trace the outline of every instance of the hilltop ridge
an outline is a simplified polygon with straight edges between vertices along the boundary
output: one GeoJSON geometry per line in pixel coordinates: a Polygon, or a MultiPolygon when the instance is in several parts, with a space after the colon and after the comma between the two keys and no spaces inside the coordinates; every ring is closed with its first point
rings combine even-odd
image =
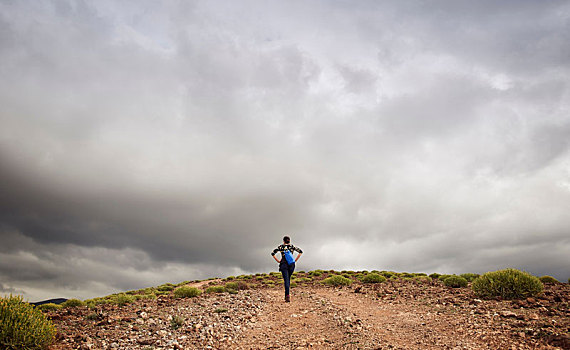
{"type": "Polygon", "coordinates": [[[568,334],[570,289],[567,283],[546,283],[544,291],[539,296],[522,300],[478,299],[469,287],[450,288],[438,279],[419,274],[389,272],[387,280],[379,283],[364,283],[365,277],[373,274],[366,272],[309,271],[294,274],[291,303],[283,303],[283,290],[278,273],[262,274],[169,284],[87,301],[86,305],[46,311],[59,329],[56,342],[51,349],[242,349],[443,349],[568,349],[570,345],[568,334]],[[179,287],[196,288],[202,295],[190,298],[177,298],[175,292],[179,287]],[[330,286],[322,282],[332,276],[341,276],[351,281],[344,285],[330,286]],[[155,290],[158,295],[148,293],[155,290]]]}

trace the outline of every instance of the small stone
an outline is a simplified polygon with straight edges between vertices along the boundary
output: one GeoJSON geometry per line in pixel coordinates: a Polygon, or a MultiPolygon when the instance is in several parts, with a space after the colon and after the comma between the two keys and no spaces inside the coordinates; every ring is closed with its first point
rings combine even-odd
{"type": "Polygon", "coordinates": [[[513,317],[513,318],[517,316],[516,313],[515,313],[511,311],[505,310],[507,311],[502,311],[500,314],[501,316],[506,317],[513,317]]]}
{"type": "Polygon", "coordinates": [[[144,339],[139,339],[138,343],[142,345],[150,345],[154,343],[154,340],[151,338],[142,338],[144,339]]]}

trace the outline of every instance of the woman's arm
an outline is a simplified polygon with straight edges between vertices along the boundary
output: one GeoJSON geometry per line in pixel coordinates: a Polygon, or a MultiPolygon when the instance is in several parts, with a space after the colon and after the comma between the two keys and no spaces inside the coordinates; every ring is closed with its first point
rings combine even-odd
{"type": "Polygon", "coordinates": [[[298,254],[295,260],[295,262],[300,258],[303,253],[303,251],[299,248],[294,246],[293,249],[294,250],[298,252],[298,254]]]}
{"type": "Polygon", "coordinates": [[[271,256],[272,254],[272,256],[275,260],[276,261],[279,263],[280,263],[280,261],[275,255],[276,253],[280,251],[280,249],[279,251],[280,246],[278,247],[272,251],[271,256]]]}

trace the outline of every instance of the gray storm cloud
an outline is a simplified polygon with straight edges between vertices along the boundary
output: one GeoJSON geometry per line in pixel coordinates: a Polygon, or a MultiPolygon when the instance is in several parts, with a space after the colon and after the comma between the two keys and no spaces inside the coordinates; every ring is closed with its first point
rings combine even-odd
{"type": "Polygon", "coordinates": [[[570,253],[570,116],[570,47],[570,5],[564,1],[444,2],[221,2],[43,2],[0,2],[0,293],[23,292],[27,298],[88,297],[167,282],[274,269],[269,253],[285,233],[305,251],[301,268],[354,268],[452,272],[482,272],[510,266],[567,279],[570,253]]]}

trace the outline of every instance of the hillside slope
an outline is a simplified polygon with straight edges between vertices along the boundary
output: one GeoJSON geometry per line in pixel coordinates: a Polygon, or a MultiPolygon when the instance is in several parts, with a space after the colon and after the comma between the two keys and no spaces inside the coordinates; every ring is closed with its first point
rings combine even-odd
{"type": "MultiPolygon", "coordinates": [[[[330,287],[322,285],[319,280],[327,276],[326,272],[320,279],[306,279],[293,289],[292,303],[284,303],[278,277],[274,275],[250,280],[249,289],[234,293],[205,293],[196,298],[178,299],[169,294],[161,295],[155,300],[139,300],[124,306],[101,304],[91,309],[83,307],[61,309],[49,313],[60,331],[53,349],[270,349],[549,349],[570,349],[570,313],[569,309],[570,291],[568,284],[547,284],[544,293],[539,298],[520,301],[478,300],[469,288],[447,288],[436,280],[422,282],[411,279],[396,279],[377,284],[362,284],[356,281],[349,287],[330,287]]],[[[221,279],[191,284],[205,290],[210,285],[224,284],[221,279]]]]}

